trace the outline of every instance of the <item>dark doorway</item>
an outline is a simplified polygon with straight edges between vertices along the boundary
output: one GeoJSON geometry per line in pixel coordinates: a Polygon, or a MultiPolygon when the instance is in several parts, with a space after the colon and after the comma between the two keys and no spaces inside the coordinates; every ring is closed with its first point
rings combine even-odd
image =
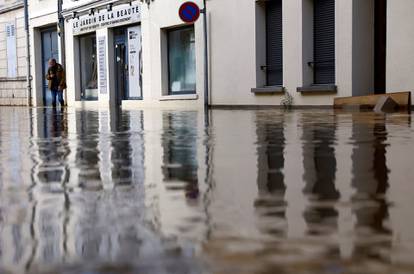
{"type": "Polygon", "coordinates": [[[47,29],[41,31],[42,55],[42,68],[43,90],[43,106],[47,106],[52,104],[52,98],[51,93],[48,88],[48,82],[45,78],[48,68],[48,60],[52,58],[58,60],[59,56],[58,41],[57,32],[55,28],[47,29]]]}
{"type": "Polygon", "coordinates": [[[115,46],[115,52],[116,74],[116,100],[118,104],[121,104],[122,100],[126,100],[128,97],[128,53],[127,42],[126,29],[117,29],[114,36],[115,46]]]}
{"type": "Polygon", "coordinates": [[[374,77],[374,82],[375,94],[384,94],[386,91],[386,44],[387,36],[386,38],[387,24],[387,0],[375,0],[375,44],[374,77]]]}

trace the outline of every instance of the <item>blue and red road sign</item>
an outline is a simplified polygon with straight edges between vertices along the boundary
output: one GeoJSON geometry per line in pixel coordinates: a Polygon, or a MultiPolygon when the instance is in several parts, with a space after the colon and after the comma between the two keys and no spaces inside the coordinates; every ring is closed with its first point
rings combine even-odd
{"type": "Polygon", "coordinates": [[[186,2],[182,4],[179,10],[179,15],[182,21],[186,22],[187,23],[191,23],[196,22],[200,15],[200,9],[196,3],[192,2],[186,2]]]}

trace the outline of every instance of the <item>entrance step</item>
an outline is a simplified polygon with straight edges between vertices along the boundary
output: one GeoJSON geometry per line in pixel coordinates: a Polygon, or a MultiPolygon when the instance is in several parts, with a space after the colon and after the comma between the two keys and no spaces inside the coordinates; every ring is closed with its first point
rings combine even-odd
{"type": "Polygon", "coordinates": [[[382,97],[388,97],[394,101],[398,106],[399,109],[405,110],[411,108],[411,92],[399,92],[382,94],[374,95],[358,96],[348,97],[339,97],[334,99],[334,108],[345,108],[354,107],[363,108],[374,109],[377,104],[382,97]]]}

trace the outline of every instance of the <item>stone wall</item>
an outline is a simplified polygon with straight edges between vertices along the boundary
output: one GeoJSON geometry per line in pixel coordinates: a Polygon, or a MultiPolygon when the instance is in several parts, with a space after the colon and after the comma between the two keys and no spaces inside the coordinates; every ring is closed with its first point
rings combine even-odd
{"type": "Polygon", "coordinates": [[[27,89],[26,78],[24,77],[22,78],[17,78],[12,80],[8,79],[0,78],[0,106],[8,105],[12,105],[14,106],[19,105],[24,106],[22,105],[27,105],[27,89]]]}

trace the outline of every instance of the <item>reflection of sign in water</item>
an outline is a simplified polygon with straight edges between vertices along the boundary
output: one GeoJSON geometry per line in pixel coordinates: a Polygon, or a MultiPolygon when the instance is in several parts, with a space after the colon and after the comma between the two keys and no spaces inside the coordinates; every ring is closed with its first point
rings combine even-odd
{"type": "Polygon", "coordinates": [[[130,5],[124,5],[114,6],[112,11],[107,11],[105,8],[96,13],[92,15],[86,15],[72,21],[73,33],[76,35],[93,31],[100,28],[107,27],[114,27],[120,25],[129,24],[141,21],[141,9],[140,4],[130,5]]]}
{"type": "Polygon", "coordinates": [[[128,28],[128,44],[129,76],[129,94],[131,98],[142,98],[142,55],[141,28],[142,27],[138,26],[128,28]]]}
{"type": "Polygon", "coordinates": [[[99,72],[99,89],[101,94],[106,94],[107,92],[107,83],[106,62],[106,38],[107,37],[103,36],[102,37],[98,37],[98,52],[99,72]]]}

